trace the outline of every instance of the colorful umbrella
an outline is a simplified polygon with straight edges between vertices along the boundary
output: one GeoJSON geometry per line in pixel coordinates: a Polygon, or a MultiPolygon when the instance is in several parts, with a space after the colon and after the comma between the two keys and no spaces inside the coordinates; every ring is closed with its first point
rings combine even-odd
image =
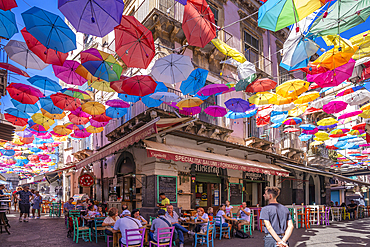
{"type": "Polygon", "coordinates": [[[107,92],[115,92],[115,90],[110,87],[110,83],[102,79],[95,78],[93,79],[88,81],[88,86],[89,86],[97,90],[107,92]]]}
{"type": "Polygon", "coordinates": [[[198,106],[202,104],[204,102],[198,98],[194,97],[189,97],[191,98],[186,98],[178,102],[176,105],[181,111],[184,108],[189,108],[198,106]]]}
{"type": "Polygon", "coordinates": [[[86,92],[78,89],[72,88],[65,88],[61,90],[60,89],[61,93],[62,93],[69,96],[83,100],[87,100],[91,99],[91,96],[86,92]]]}
{"type": "Polygon", "coordinates": [[[88,126],[86,129],[87,132],[92,133],[99,133],[103,131],[104,129],[103,127],[99,127],[99,128],[92,126],[88,126]]]}
{"type": "Polygon", "coordinates": [[[36,113],[31,116],[32,119],[35,123],[40,125],[49,127],[55,123],[55,121],[45,116],[40,113],[36,113]]]}
{"type": "Polygon", "coordinates": [[[277,87],[276,88],[276,93],[286,98],[289,97],[297,97],[301,94],[308,90],[310,83],[299,79],[293,79],[295,80],[290,80],[285,82],[277,87]]]}
{"type": "Polygon", "coordinates": [[[298,124],[302,122],[302,119],[297,117],[292,117],[294,118],[287,118],[284,122],[283,120],[283,124],[288,125],[294,125],[298,124]]]}
{"type": "MultiPolygon", "coordinates": [[[[150,97],[157,93],[167,93],[168,89],[166,85],[162,82],[157,82],[156,81],[157,85],[153,94],[149,94],[141,98],[141,101],[148,107],[156,107],[160,106],[163,102],[162,100],[158,100],[150,97]]],[[[169,99],[170,96],[165,99],[169,99]]],[[[180,100],[176,100],[176,102],[178,101],[180,100]]],[[[137,97],[136,95],[135,97],[137,97]]],[[[166,98],[162,98],[164,99],[166,98]]]]}
{"type": "Polygon", "coordinates": [[[72,130],[66,128],[66,126],[62,125],[58,125],[54,127],[53,130],[56,133],[60,135],[65,136],[71,134],[72,130]]]}
{"type": "Polygon", "coordinates": [[[299,140],[302,141],[307,141],[313,137],[313,135],[310,135],[302,133],[302,134],[298,136],[299,140]]]}
{"type": "Polygon", "coordinates": [[[23,37],[29,49],[39,57],[44,63],[62,66],[68,56],[68,53],[64,53],[48,48],[50,49],[47,48],[34,37],[25,29],[27,28],[23,28],[21,31],[23,37]]]}
{"type": "Polygon", "coordinates": [[[119,108],[126,108],[131,107],[129,106],[131,105],[126,102],[118,99],[112,99],[114,100],[109,100],[104,103],[108,106],[119,108]]]}
{"type": "Polygon", "coordinates": [[[210,41],[216,37],[215,19],[213,13],[206,0],[188,0],[185,6],[183,19],[182,26],[184,33],[189,45],[200,47],[205,47],[210,41]]]}
{"type": "Polygon", "coordinates": [[[272,111],[270,117],[271,117],[270,120],[272,123],[282,123],[288,116],[288,112],[286,111],[282,111],[280,112],[276,111],[272,111]]]}
{"type": "Polygon", "coordinates": [[[100,115],[104,113],[105,111],[105,106],[102,104],[98,102],[88,102],[81,105],[82,111],[83,111],[91,115],[100,115]]]}
{"type": "Polygon", "coordinates": [[[318,109],[322,108],[324,105],[332,101],[333,100],[335,100],[335,97],[333,96],[327,96],[323,98],[320,98],[310,104],[311,107],[318,109]]]}
{"type": "Polygon", "coordinates": [[[17,4],[15,0],[1,0],[0,3],[0,9],[4,10],[5,11],[9,10],[13,8],[17,7],[17,4]]]}
{"type": "Polygon", "coordinates": [[[80,107],[72,111],[71,112],[71,113],[79,117],[89,118],[90,116],[89,114],[81,110],[83,109],[80,107]]]}
{"type": "Polygon", "coordinates": [[[340,115],[338,118],[338,120],[347,118],[359,115],[360,114],[364,111],[361,110],[356,111],[350,112],[340,115]]]}
{"type": "MultiPolygon", "coordinates": [[[[270,102],[271,104],[280,105],[284,105],[292,103],[293,101],[297,99],[297,97],[290,97],[286,98],[281,96],[282,95],[276,94],[276,98],[275,96],[270,102]]],[[[293,103],[291,109],[295,107],[293,103]]]]}
{"type": "Polygon", "coordinates": [[[122,86],[122,90],[126,92],[126,94],[130,95],[139,96],[144,96],[155,92],[155,91],[157,84],[150,76],[146,75],[136,75],[136,76],[129,78],[125,79],[123,82],[122,86]]]}
{"type": "Polygon", "coordinates": [[[338,123],[338,121],[331,117],[327,118],[325,118],[320,120],[320,121],[317,122],[317,125],[324,126],[332,125],[338,123]]]}
{"type": "Polygon", "coordinates": [[[301,131],[297,128],[288,128],[283,131],[285,133],[293,133],[301,131]]]}
{"type": "Polygon", "coordinates": [[[131,67],[142,68],[146,69],[149,65],[155,55],[155,50],[153,37],[151,32],[133,16],[129,16],[123,15],[119,25],[114,28],[115,38],[115,50],[127,67],[131,67]]]}
{"type": "MultiPolygon", "coordinates": [[[[247,118],[247,114],[244,112],[237,112],[229,111],[225,116],[226,118],[235,119],[243,118],[247,118]]],[[[257,111],[256,112],[257,114],[257,111]]]]}
{"type": "Polygon", "coordinates": [[[20,83],[11,83],[11,84],[7,86],[6,90],[7,90],[11,98],[12,98],[24,104],[34,104],[38,101],[40,97],[43,97],[43,94],[37,89],[31,86],[20,83]]]}
{"type": "Polygon", "coordinates": [[[61,18],[57,15],[39,8],[37,7],[33,7],[26,11],[22,13],[22,17],[26,27],[27,31],[39,41],[47,48],[49,48],[65,53],[76,49],[76,35],[61,18]]]}
{"type": "Polygon", "coordinates": [[[310,92],[308,93],[302,94],[302,95],[298,97],[299,98],[294,101],[294,104],[303,104],[311,102],[320,97],[320,94],[316,92],[310,92]]]}
{"type": "Polygon", "coordinates": [[[244,112],[250,109],[250,103],[247,101],[240,98],[233,98],[228,100],[224,103],[225,105],[230,111],[235,112],[244,112]]]}
{"type": "Polygon", "coordinates": [[[350,105],[355,106],[360,105],[366,102],[370,99],[370,92],[366,90],[363,90],[347,95],[343,97],[345,102],[346,102],[350,105]]]}
{"type": "Polygon", "coordinates": [[[71,112],[68,116],[69,121],[77,125],[84,125],[88,123],[89,121],[89,117],[84,117],[80,115],[80,116],[75,115],[72,113],[71,112]]]}
{"type": "Polygon", "coordinates": [[[324,73],[328,71],[329,69],[325,67],[316,65],[311,63],[308,63],[308,66],[301,68],[298,69],[304,72],[304,73],[312,75],[317,74],[324,73]]]}
{"type": "Polygon", "coordinates": [[[156,100],[159,100],[163,102],[177,102],[181,100],[181,97],[174,93],[168,92],[156,92],[152,94],[149,97],[156,100]]]}
{"type": "Polygon", "coordinates": [[[192,116],[200,113],[202,109],[200,108],[202,107],[196,106],[195,107],[185,108],[179,109],[179,113],[185,115],[192,116]]]}
{"type": "Polygon", "coordinates": [[[41,107],[42,108],[52,114],[61,114],[63,111],[64,110],[60,108],[56,106],[55,107],[53,100],[49,97],[44,97],[39,100],[41,107]]]}
{"type": "Polygon", "coordinates": [[[308,107],[308,104],[301,104],[303,105],[298,105],[292,109],[288,111],[288,115],[293,117],[297,117],[301,115],[305,112],[308,107]]]}
{"type": "Polygon", "coordinates": [[[27,123],[28,118],[22,118],[12,115],[8,113],[5,113],[4,116],[6,120],[13,124],[17,126],[25,126],[27,123]]]}
{"type": "Polygon", "coordinates": [[[275,101],[276,97],[277,96],[273,93],[267,92],[259,92],[249,98],[248,99],[249,102],[253,104],[260,105],[270,104],[275,101]]]}
{"type": "Polygon", "coordinates": [[[124,2],[120,0],[107,0],[103,1],[95,0],[58,0],[58,8],[72,25],[76,30],[78,32],[100,37],[104,37],[105,36],[112,31],[114,27],[118,25],[121,19],[124,7],[124,2]]]}
{"type": "Polygon", "coordinates": [[[28,48],[25,42],[18,41],[14,40],[10,40],[4,48],[4,49],[11,60],[23,66],[27,69],[28,68],[39,70],[42,70],[49,65],[45,63],[35,54],[28,48]]]}
{"type": "Polygon", "coordinates": [[[322,126],[318,126],[318,129],[321,130],[329,130],[337,127],[337,124],[332,124],[334,125],[322,126]]]}
{"type": "Polygon", "coordinates": [[[36,104],[23,104],[17,101],[18,100],[11,99],[12,104],[20,111],[26,113],[36,113],[39,109],[38,105],[36,104]]]}
{"type": "Polygon", "coordinates": [[[108,122],[113,118],[108,117],[105,113],[103,114],[92,116],[92,118],[93,120],[99,122],[108,122]]]}
{"type": "Polygon", "coordinates": [[[251,93],[257,92],[261,92],[268,91],[275,88],[277,84],[276,82],[267,78],[262,78],[264,79],[258,79],[253,82],[247,86],[245,91],[251,93]]]}
{"type": "Polygon", "coordinates": [[[124,116],[127,112],[128,111],[127,108],[108,107],[106,110],[106,115],[111,118],[120,118],[124,116]]]}
{"type": "Polygon", "coordinates": [[[91,48],[80,53],[81,61],[81,65],[85,67],[92,75],[100,79],[107,81],[114,81],[119,80],[123,69],[112,55],[102,51],[100,51],[94,48],[91,48]]]}
{"type": "Polygon", "coordinates": [[[32,77],[28,79],[27,79],[32,85],[44,90],[44,96],[45,94],[45,90],[50,91],[56,92],[61,90],[62,88],[58,83],[46,77],[36,75],[32,77]]]}
{"type": "Polygon", "coordinates": [[[76,130],[82,130],[84,129],[84,125],[75,124],[75,123],[70,122],[63,125],[67,128],[67,129],[75,131],[76,130]]]}
{"type": "Polygon", "coordinates": [[[365,130],[366,123],[362,123],[358,124],[352,127],[353,130],[365,130]]]}
{"type": "Polygon", "coordinates": [[[248,86],[249,85],[257,79],[257,75],[254,73],[252,74],[246,78],[245,79],[241,79],[235,86],[235,91],[244,91],[248,86]]]}
{"type": "Polygon", "coordinates": [[[226,91],[229,90],[229,87],[224,84],[209,84],[199,90],[197,94],[201,96],[208,96],[221,93],[226,91]]]}
{"type": "Polygon", "coordinates": [[[318,146],[324,143],[323,141],[315,141],[311,143],[310,142],[310,146],[318,146]]]}
{"type": "Polygon", "coordinates": [[[325,138],[329,137],[329,134],[327,132],[321,131],[317,131],[319,132],[315,133],[315,137],[321,138],[325,138]]]}
{"type": "Polygon", "coordinates": [[[83,129],[85,130],[75,130],[74,133],[71,134],[71,137],[76,138],[85,138],[90,136],[92,134],[86,131],[88,130],[83,129]]]}
{"type": "Polygon", "coordinates": [[[323,106],[323,111],[329,114],[339,113],[340,112],[346,109],[348,104],[346,102],[340,101],[332,101],[327,104],[323,106]]]}
{"type": "Polygon", "coordinates": [[[225,56],[230,57],[237,61],[237,62],[244,63],[246,60],[245,56],[240,52],[234,48],[233,48],[229,46],[218,38],[215,38],[211,40],[214,45],[219,51],[225,55],[225,56]]]}
{"type": "Polygon", "coordinates": [[[109,122],[110,121],[104,122],[100,122],[93,119],[90,119],[90,122],[91,126],[98,128],[105,127],[109,122]]]}
{"type": "MultiPolygon", "coordinates": [[[[110,82],[110,87],[115,91],[120,94],[124,94],[125,93],[122,89],[123,80],[128,79],[126,78],[130,78],[129,77],[122,75],[121,75],[119,80],[110,82]]],[[[82,65],[81,67],[83,67],[82,65]]]]}
{"type": "Polygon", "coordinates": [[[315,125],[311,124],[303,124],[299,126],[301,129],[306,130],[313,130],[317,127],[315,125]]]}
{"type": "Polygon", "coordinates": [[[60,114],[52,114],[47,111],[43,109],[41,109],[41,113],[45,116],[54,120],[56,119],[60,120],[64,118],[67,115],[65,114],[67,113],[63,112],[60,114]]]}
{"type": "Polygon", "coordinates": [[[79,99],[66,95],[62,93],[59,93],[55,94],[49,95],[52,100],[55,106],[56,106],[64,110],[67,110],[72,111],[76,109],[81,106],[81,103],[79,99]]]}
{"type": "Polygon", "coordinates": [[[352,130],[348,132],[348,134],[353,135],[361,135],[365,133],[365,130],[360,129],[358,130],[352,130]]]}
{"type": "Polygon", "coordinates": [[[343,96],[353,93],[361,89],[363,89],[363,86],[361,85],[353,87],[352,88],[346,89],[342,91],[337,94],[336,93],[336,97],[343,96]]]}
{"type": "Polygon", "coordinates": [[[282,122],[278,123],[276,123],[269,126],[272,128],[279,128],[282,124],[282,122]]]}
{"type": "Polygon", "coordinates": [[[174,53],[157,60],[152,68],[151,75],[158,81],[174,84],[178,82],[186,80],[194,69],[191,60],[189,56],[185,56],[174,53]]]}
{"type": "Polygon", "coordinates": [[[2,68],[8,70],[17,74],[20,75],[27,77],[30,77],[26,72],[10,64],[6,63],[0,63],[0,68],[2,68]]]}
{"type": "Polygon", "coordinates": [[[208,73],[208,70],[198,68],[194,70],[193,70],[187,79],[181,82],[180,91],[185,95],[189,94],[193,95],[195,94],[205,85],[208,73]]]}
{"type": "Polygon", "coordinates": [[[360,117],[365,118],[365,119],[370,118],[370,110],[364,110],[361,114],[357,115],[360,117]]]}
{"type": "MultiPolygon", "coordinates": [[[[16,23],[15,15],[13,12],[9,11],[5,11],[0,9],[0,37],[2,37],[6,39],[10,39],[16,33],[18,33],[18,29],[16,23]]],[[[0,4],[1,6],[1,2],[0,0],[0,4]]]]}
{"type": "Polygon", "coordinates": [[[222,117],[226,115],[227,114],[227,110],[224,108],[220,106],[210,106],[205,109],[204,110],[205,113],[213,117],[222,117]]]}
{"type": "Polygon", "coordinates": [[[67,60],[63,63],[63,66],[53,65],[53,68],[55,76],[57,77],[65,83],[79,86],[83,85],[87,80],[76,72],[76,69],[81,65],[77,61],[67,60]]]}

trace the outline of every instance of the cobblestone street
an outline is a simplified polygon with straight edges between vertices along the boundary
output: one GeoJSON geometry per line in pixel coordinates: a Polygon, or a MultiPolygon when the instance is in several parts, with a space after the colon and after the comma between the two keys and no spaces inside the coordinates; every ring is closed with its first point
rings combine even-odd
{"type": "MultiPolygon", "coordinates": [[[[68,247],[73,246],[107,246],[102,236],[97,243],[93,242],[86,242],[82,241],[77,244],[73,242],[71,238],[67,238],[67,230],[64,224],[64,218],[51,218],[44,216],[40,219],[30,219],[28,223],[18,222],[18,215],[14,214],[8,215],[11,226],[10,230],[11,235],[4,233],[0,235],[0,247],[16,247],[27,246],[31,247],[38,246],[68,247]]],[[[366,246],[370,245],[370,218],[360,219],[360,220],[335,223],[328,227],[318,226],[312,226],[310,230],[300,229],[295,229],[290,240],[290,246],[302,247],[309,246],[321,246],[325,247],[338,246],[342,247],[361,246],[366,246]]],[[[258,231],[254,231],[251,239],[240,239],[234,238],[230,240],[224,239],[215,241],[215,246],[220,247],[242,247],[246,246],[263,247],[263,234],[258,231]]],[[[185,244],[187,247],[192,245],[191,239],[188,239],[185,244]]]]}

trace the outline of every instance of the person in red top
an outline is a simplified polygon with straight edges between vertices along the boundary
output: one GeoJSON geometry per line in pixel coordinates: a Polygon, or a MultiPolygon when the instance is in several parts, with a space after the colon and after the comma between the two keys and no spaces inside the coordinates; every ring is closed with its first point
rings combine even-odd
{"type": "Polygon", "coordinates": [[[17,206],[18,202],[16,196],[15,197],[16,192],[21,191],[22,189],[21,187],[17,187],[16,189],[12,194],[12,198],[14,206],[14,210],[17,211],[17,206]]]}

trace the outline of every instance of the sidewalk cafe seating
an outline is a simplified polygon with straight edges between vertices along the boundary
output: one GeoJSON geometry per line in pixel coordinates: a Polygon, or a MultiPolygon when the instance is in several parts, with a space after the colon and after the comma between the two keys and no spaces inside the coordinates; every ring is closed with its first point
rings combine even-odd
{"type": "Polygon", "coordinates": [[[96,243],[98,242],[97,238],[100,236],[104,236],[106,239],[106,235],[105,231],[106,227],[103,227],[102,224],[105,218],[106,217],[95,217],[94,220],[94,225],[92,229],[93,230],[93,234],[95,237],[96,243]]]}
{"type": "Polygon", "coordinates": [[[208,221],[206,231],[203,233],[196,233],[195,236],[195,246],[193,247],[196,247],[198,243],[202,245],[206,243],[208,247],[210,242],[212,243],[212,247],[214,247],[214,237],[215,221],[208,221]]]}
{"type": "Polygon", "coordinates": [[[121,244],[121,247],[139,247],[143,247],[145,238],[145,228],[141,228],[139,229],[126,229],[126,245],[121,244]],[[130,244],[130,242],[138,242],[136,241],[140,241],[140,243],[136,244],[130,244]]]}
{"type": "Polygon", "coordinates": [[[227,233],[228,235],[229,240],[230,238],[230,228],[229,226],[225,227],[222,226],[222,221],[221,217],[215,217],[215,236],[214,236],[216,239],[218,233],[220,241],[224,233],[227,233]]]}
{"type": "Polygon", "coordinates": [[[349,212],[347,212],[345,207],[342,207],[343,217],[344,220],[346,220],[347,216],[350,221],[351,217],[349,212]]]}
{"type": "Polygon", "coordinates": [[[342,217],[341,208],[335,207],[333,208],[331,208],[332,221],[336,220],[337,221],[341,221],[342,219],[342,217]]]}
{"type": "Polygon", "coordinates": [[[56,217],[60,217],[61,215],[61,203],[51,203],[49,211],[49,217],[54,217],[54,214],[56,217]]]}
{"type": "Polygon", "coordinates": [[[297,213],[297,218],[299,227],[303,228],[303,225],[305,225],[305,229],[310,228],[310,222],[311,208],[305,207],[306,208],[299,209],[299,211],[297,213]]]}
{"type": "Polygon", "coordinates": [[[167,246],[172,247],[173,237],[175,227],[166,227],[164,228],[158,228],[157,231],[157,241],[150,241],[149,243],[149,247],[152,247],[152,245],[159,247],[162,246],[167,246]]]}
{"type": "Polygon", "coordinates": [[[321,211],[320,209],[320,222],[323,226],[324,223],[327,227],[329,224],[329,219],[330,207],[323,207],[321,211]]]}
{"type": "Polygon", "coordinates": [[[87,240],[88,239],[91,243],[91,230],[89,227],[85,226],[79,226],[78,218],[77,217],[73,217],[74,227],[74,238],[73,238],[76,243],[78,243],[78,239],[81,238],[85,240],[87,240]]]}
{"type": "MultiPolygon", "coordinates": [[[[249,230],[249,233],[252,237],[252,225],[253,213],[251,213],[250,216],[250,220],[249,225],[242,225],[243,230],[246,234],[249,230]]],[[[262,226],[262,224],[260,225],[262,226]]],[[[262,227],[260,228],[262,229],[262,227]]]]}
{"type": "Polygon", "coordinates": [[[70,210],[68,211],[67,224],[67,229],[69,226],[69,221],[70,217],[80,217],[81,212],[78,210],[70,210]]]}

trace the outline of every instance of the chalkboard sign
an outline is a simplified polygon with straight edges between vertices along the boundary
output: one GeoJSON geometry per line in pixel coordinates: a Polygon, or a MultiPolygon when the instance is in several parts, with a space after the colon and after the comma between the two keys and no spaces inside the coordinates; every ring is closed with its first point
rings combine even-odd
{"type": "Polygon", "coordinates": [[[149,176],[143,177],[143,187],[142,185],[143,192],[142,192],[144,196],[143,199],[143,206],[146,207],[155,207],[156,205],[156,200],[155,196],[156,196],[155,190],[156,186],[155,185],[156,179],[155,175],[151,175],[153,176],[149,176]]]}
{"type": "Polygon", "coordinates": [[[243,200],[242,185],[243,184],[233,183],[229,183],[229,200],[231,205],[239,205],[241,204],[243,200]]]}
{"type": "Polygon", "coordinates": [[[177,177],[173,176],[159,176],[158,174],[157,179],[157,190],[158,194],[157,199],[158,197],[158,203],[160,203],[161,199],[159,198],[159,194],[161,193],[165,193],[166,197],[170,200],[170,203],[177,203],[177,177]]]}

